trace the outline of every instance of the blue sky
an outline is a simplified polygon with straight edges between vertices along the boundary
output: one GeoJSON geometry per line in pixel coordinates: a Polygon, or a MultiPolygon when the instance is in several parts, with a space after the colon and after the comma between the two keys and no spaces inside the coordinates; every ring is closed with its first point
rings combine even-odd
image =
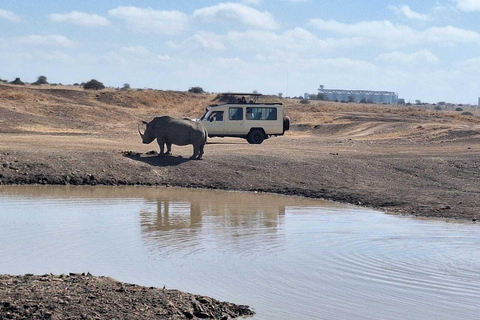
{"type": "Polygon", "coordinates": [[[0,78],[10,80],[16,77],[31,83],[40,75],[46,76],[50,82],[69,84],[84,82],[94,78],[109,86],[122,86],[125,82],[136,88],[151,88],[169,90],[186,90],[194,85],[212,92],[257,90],[263,93],[296,96],[315,92],[321,84],[328,88],[396,91],[408,101],[476,103],[480,93],[480,0],[408,1],[387,1],[241,0],[233,2],[179,0],[175,1],[74,1],[40,0],[11,1],[1,0],[0,5],[0,78]]]}

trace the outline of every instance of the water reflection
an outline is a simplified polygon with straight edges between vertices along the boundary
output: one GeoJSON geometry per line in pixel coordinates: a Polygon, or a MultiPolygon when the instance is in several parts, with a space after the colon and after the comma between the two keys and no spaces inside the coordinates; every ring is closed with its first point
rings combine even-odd
{"type": "Polygon", "coordinates": [[[185,250],[185,254],[196,252],[207,249],[204,243],[206,234],[208,236],[210,243],[222,242],[222,250],[251,250],[256,247],[269,246],[258,238],[270,238],[271,243],[279,243],[278,237],[283,235],[283,228],[285,221],[286,204],[292,205],[297,199],[276,196],[229,192],[195,191],[188,194],[187,199],[184,193],[175,193],[163,194],[161,198],[147,198],[148,203],[155,203],[155,206],[140,211],[140,221],[141,229],[145,239],[155,242],[156,248],[152,249],[157,251],[162,248],[169,252],[173,250],[185,250]],[[249,246],[245,246],[245,238],[253,239],[249,246]]]}

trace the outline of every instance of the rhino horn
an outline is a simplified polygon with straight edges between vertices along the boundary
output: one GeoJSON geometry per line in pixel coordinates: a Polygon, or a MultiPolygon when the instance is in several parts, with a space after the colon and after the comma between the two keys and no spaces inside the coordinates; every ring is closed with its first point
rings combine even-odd
{"type": "Polygon", "coordinates": [[[143,139],[144,135],[143,133],[142,135],[142,133],[139,127],[138,126],[138,131],[142,139],[143,139]]]}

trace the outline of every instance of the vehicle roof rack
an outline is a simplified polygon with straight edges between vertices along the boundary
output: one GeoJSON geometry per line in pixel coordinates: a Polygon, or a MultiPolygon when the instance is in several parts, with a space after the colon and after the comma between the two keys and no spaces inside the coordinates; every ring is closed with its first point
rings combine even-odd
{"type": "Polygon", "coordinates": [[[237,93],[225,92],[223,93],[218,93],[223,96],[224,95],[232,95],[236,96],[234,95],[249,96],[258,96],[256,97],[263,95],[259,93],[237,93]]]}

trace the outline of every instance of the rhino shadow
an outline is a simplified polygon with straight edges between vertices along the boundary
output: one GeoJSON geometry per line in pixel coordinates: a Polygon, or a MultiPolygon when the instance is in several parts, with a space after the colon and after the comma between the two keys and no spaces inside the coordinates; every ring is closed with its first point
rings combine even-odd
{"type": "Polygon", "coordinates": [[[133,160],[138,161],[154,166],[165,167],[172,166],[176,166],[188,161],[191,161],[191,159],[180,156],[165,156],[159,157],[158,154],[152,155],[138,153],[128,152],[124,152],[123,155],[127,158],[133,160]]]}

